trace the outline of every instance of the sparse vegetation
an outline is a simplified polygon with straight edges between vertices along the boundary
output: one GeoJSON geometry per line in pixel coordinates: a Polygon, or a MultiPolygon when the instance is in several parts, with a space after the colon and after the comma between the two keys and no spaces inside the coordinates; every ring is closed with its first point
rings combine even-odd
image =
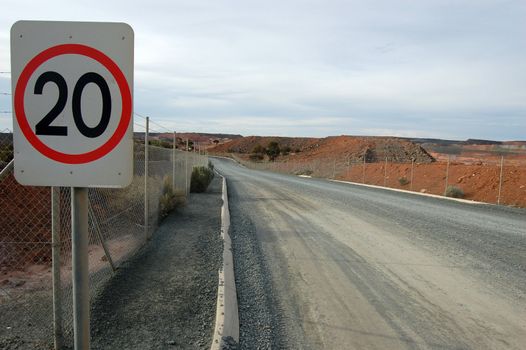
{"type": "Polygon", "coordinates": [[[407,178],[403,177],[402,177],[398,179],[399,184],[402,186],[404,186],[410,183],[409,179],[408,181],[407,178]]]}
{"type": "Polygon", "coordinates": [[[297,170],[296,175],[305,175],[310,176],[313,172],[312,170],[308,169],[303,169],[298,171],[297,170]]]}
{"type": "Polygon", "coordinates": [[[166,176],[165,176],[163,180],[163,186],[162,191],[159,202],[159,219],[162,220],[175,208],[176,204],[175,198],[176,198],[172,184],[171,178],[166,176]]]}
{"type": "Polygon", "coordinates": [[[8,144],[10,145],[5,145],[0,147],[0,162],[8,163],[13,157],[13,148],[12,144],[8,144]]]}
{"type": "Polygon", "coordinates": [[[167,148],[173,148],[173,144],[170,142],[162,140],[157,140],[153,139],[155,140],[149,140],[149,145],[158,147],[167,148]]]}
{"type": "Polygon", "coordinates": [[[464,192],[461,188],[451,185],[449,186],[448,186],[445,192],[445,196],[455,198],[463,198],[464,196],[464,192]]]}
{"type": "Polygon", "coordinates": [[[268,156],[270,161],[274,161],[279,155],[281,151],[280,148],[279,144],[275,141],[270,141],[266,149],[266,153],[268,156]]]}
{"type": "Polygon", "coordinates": [[[289,154],[290,154],[291,150],[292,151],[291,147],[287,146],[282,149],[281,150],[281,154],[285,156],[289,154]]]}
{"type": "Polygon", "coordinates": [[[213,166],[210,162],[207,167],[203,166],[195,167],[192,172],[191,178],[190,189],[191,192],[200,193],[205,191],[212,180],[214,176],[213,166]]]}
{"type": "Polygon", "coordinates": [[[264,156],[266,152],[266,149],[260,145],[258,144],[253,148],[252,152],[249,157],[250,160],[255,161],[260,161],[264,159],[264,156]]]}

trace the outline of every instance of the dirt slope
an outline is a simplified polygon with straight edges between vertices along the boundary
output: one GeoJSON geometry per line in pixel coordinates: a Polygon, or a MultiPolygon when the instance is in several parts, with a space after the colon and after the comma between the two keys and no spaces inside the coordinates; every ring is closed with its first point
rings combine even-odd
{"type": "Polygon", "coordinates": [[[356,160],[361,160],[365,157],[368,162],[383,161],[386,157],[391,161],[403,162],[404,161],[411,161],[411,158],[420,163],[429,163],[434,161],[433,157],[428,154],[423,148],[407,140],[391,137],[366,137],[344,136],[335,136],[323,138],[305,138],[271,137],[250,136],[237,139],[210,149],[210,152],[219,153],[239,153],[244,154],[251,153],[256,145],[266,146],[271,142],[275,141],[279,144],[281,149],[289,147],[292,153],[296,153],[295,159],[338,158],[356,160]]]}

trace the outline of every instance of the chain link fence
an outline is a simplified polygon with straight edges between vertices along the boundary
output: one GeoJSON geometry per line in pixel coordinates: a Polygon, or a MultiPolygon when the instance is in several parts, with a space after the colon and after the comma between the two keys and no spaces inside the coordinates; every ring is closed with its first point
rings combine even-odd
{"type": "MultiPolygon", "coordinates": [[[[12,133],[2,131],[0,138],[0,312],[0,348],[52,349],[54,338],[58,347],[71,347],[73,333],[71,270],[71,188],[56,188],[23,186],[17,183],[13,175],[12,162],[12,133]],[[60,263],[52,266],[53,244],[59,253],[60,263]],[[55,313],[53,303],[53,280],[60,285],[55,290],[55,313]]],[[[90,188],[88,192],[89,200],[89,268],[91,297],[95,298],[116,269],[139,249],[155,231],[163,217],[178,203],[183,204],[189,191],[192,168],[199,166],[205,166],[209,163],[207,157],[196,153],[168,148],[148,146],[148,177],[145,179],[145,141],[138,139],[134,146],[134,176],[131,185],[123,189],[90,188]],[[148,221],[145,220],[145,204],[148,200],[148,221]]]]}
{"type": "Polygon", "coordinates": [[[526,164],[523,153],[518,156],[497,156],[490,158],[473,158],[468,160],[451,155],[436,162],[421,163],[413,161],[404,162],[391,160],[387,158],[382,161],[371,162],[364,157],[360,159],[329,158],[309,160],[295,159],[293,155],[285,161],[278,159],[273,162],[266,161],[254,162],[238,156],[232,155],[235,160],[249,168],[296,175],[339,180],[439,195],[445,195],[449,188],[459,189],[460,197],[488,203],[526,207],[526,164]]]}

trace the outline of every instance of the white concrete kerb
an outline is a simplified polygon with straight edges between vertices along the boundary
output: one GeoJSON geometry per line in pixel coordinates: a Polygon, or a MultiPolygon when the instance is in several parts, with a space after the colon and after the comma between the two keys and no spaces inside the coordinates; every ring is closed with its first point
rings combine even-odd
{"type": "Polygon", "coordinates": [[[230,220],[226,179],[219,172],[215,171],[218,175],[222,177],[222,197],[223,203],[221,211],[221,235],[223,239],[223,263],[222,267],[219,271],[219,279],[217,295],[216,318],[215,326],[211,348],[211,350],[221,350],[224,339],[230,337],[237,342],[239,342],[239,325],[238,308],[235,281],[233,259],[230,235],[229,236],[230,220]]]}
{"type": "Polygon", "coordinates": [[[340,180],[328,179],[329,181],[334,182],[348,184],[365,187],[381,189],[386,190],[411,194],[429,197],[438,198],[438,199],[454,201],[463,203],[479,205],[492,205],[494,204],[488,203],[475,201],[471,200],[456,198],[449,197],[426,193],[411,191],[400,189],[393,188],[366,184],[353,182],[340,180]]]}

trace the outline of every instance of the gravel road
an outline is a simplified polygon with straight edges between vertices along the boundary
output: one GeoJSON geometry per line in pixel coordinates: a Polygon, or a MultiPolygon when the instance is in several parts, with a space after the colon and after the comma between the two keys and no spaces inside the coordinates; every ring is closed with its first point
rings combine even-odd
{"type": "Polygon", "coordinates": [[[240,315],[240,346],[245,349],[261,348],[322,349],[523,349],[526,341],[526,211],[522,209],[468,204],[383,190],[249,170],[227,160],[215,159],[213,164],[227,177],[231,215],[231,229],[240,315]]]}
{"type": "Polygon", "coordinates": [[[169,215],[163,222],[150,241],[137,255],[121,267],[92,305],[92,349],[210,349],[215,318],[218,277],[218,270],[222,261],[222,242],[220,234],[221,186],[220,178],[216,177],[205,194],[191,194],[186,206],[169,215]]]}

